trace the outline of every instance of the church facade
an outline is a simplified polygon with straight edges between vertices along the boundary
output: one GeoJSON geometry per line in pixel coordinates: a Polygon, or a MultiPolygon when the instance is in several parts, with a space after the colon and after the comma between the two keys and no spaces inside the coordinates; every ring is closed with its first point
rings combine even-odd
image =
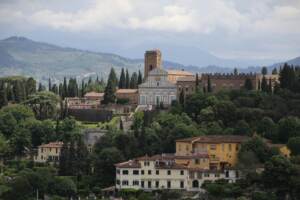
{"type": "Polygon", "coordinates": [[[176,101],[177,91],[176,85],[172,83],[168,80],[168,72],[164,70],[161,68],[155,68],[148,72],[148,75],[144,83],[140,84],[138,89],[139,93],[139,105],[147,105],[160,106],[158,105],[169,106],[174,101],[176,101]]]}

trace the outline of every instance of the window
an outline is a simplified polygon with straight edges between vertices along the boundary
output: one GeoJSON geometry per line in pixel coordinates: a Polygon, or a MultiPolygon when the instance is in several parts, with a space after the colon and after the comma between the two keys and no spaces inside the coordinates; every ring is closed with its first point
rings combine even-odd
{"type": "Polygon", "coordinates": [[[145,161],[144,164],[144,166],[149,166],[150,165],[149,161],[145,161]]]}
{"type": "Polygon", "coordinates": [[[151,175],[152,171],[150,170],[148,170],[148,175],[151,175]]]}
{"type": "Polygon", "coordinates": [[[128,175],[128,170],[123,170],[122,173],[124,175],[128,175]]]}
{"type": "Polygon", "coordinates": [[[120,185],[120,180],[117,179],[116,182],[117,185],[120,185]]]}
{"type": "Polygon", "coordinates": [[[137,185],[138,186],[139,185],[139,181],[137,180],[133,180],[133,184],[134,186],[137,185]]]}
{"type": "Polygon", "coordinates": [[[209,173],[204,173],[204,177],[209,177],[209,173]]]}
{"type": "Polygon", "coordinates": [[[139,175],[139,170],[133,170],[133,175],[139,175]]]}
{"type": "Polygon", "coordinates": [[[56,155],[58,152],[58,148],[56,148],[56,155]]]}
{"type": "Polygon", "coordinates": [[[159,86],[159,82],[157,82],[157,86],[159,86]]]}
{"type": "Polygon", "coordinates": [[[51,147],[49,151],[50,151],[51,153],[52,149],[51,147]]]}
{"type": "Polygon", "coordinates": [[[153,187],[151,185],[151,181],[148,181],[148,188],[149,188],[153,187]]]}
{"type": "Polygon", "coordinates": [[[167,181],[167,188],[171,188],[171,181],[167,181]]]}
{"type": "Polygon", "coordinates": [[[220,174],[216,173],[215,176],[216,177],[220,177],[220,174]]]}
{"type": "Polygon", "coordinates": [[[228,147],[229,149],[230,152],[232,149],[232,145],[230,143],[228,147]]]}
{"type": "Polygon", "coordinates": [[[180,181],[180,188],[184,188],[184,181],[180,181]]]}
{"type": "Polygon", "coordinates": [[[225,175],[227,179],[229,176],[229,171],[226,171],[225,175]]]}
{"type": "Polygon", "coordinates": [[[117,174],[120,174],[120,170],[118,168],[116,171],[117,174]]]}
{"type": "Polygon", "coordinates": [[[159,181],[155,181],[155,187],[158,188],[159,188],[159,181]]]}
{"type": "Polygon", "coordinates": [[[141,174],[144,175],[144,170],[141,170],[141,174]]]}
{"type": "Polygon", "coordinates": [[[123,180],[122,183],[122,185],[128,185],[128,180],[123,180]]]}
{"type": "Polygon", "coordinates": [[[184,175],[184,171],[182,169],[180,172],[180,175],[184,175]]]}
{"type": "Polygon", "coordinates": [[[240,150],[239,149],[239,145],[237,143],[236,145],[236,151],[240,150]]]}
{"type": "Polygon", "coordinates": [[[211,144],[210,146],[210,150],[216,150],[216,144],[211,144]]]}
{"type": "Polygon", "coordinates": [[[141,187],[144,188],[144,181],[141,181],[141,187]]]}
{"type": "Polygon", "coordinates": [[[171,170],[168,170],[167,173],[169,175],[171,175],[171,170]]]}
{"type": "Polygon", "coordinates": [[[199,159],[196,159],[194,160],[195,164],[199,164],[199,162],[200,164],[199,159]]]}
{"type": "Polygon", "coordinates": [[[159,170],[156,170],[156,175],[159,175],[159,170]]]}
{"type": "Polygon", "coordinates": [[[41,150],[42,154],[44,151],[44,149],[42,147],[41,150]]]}

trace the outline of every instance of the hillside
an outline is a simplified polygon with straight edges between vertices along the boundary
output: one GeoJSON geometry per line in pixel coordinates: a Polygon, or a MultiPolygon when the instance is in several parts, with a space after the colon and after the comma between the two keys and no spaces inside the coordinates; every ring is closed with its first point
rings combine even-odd
{"type": "MultiPolygon", "coordinates": [[[[110,67],[114,67],[118,73],[122,67],[127,68],[132,72],[142,68],[143,64],[143,59],[130,59],[115,54],[101,53],[61,47],[45,43],[35,41],[22,37],[11,37],[0,41],[0,76],[11,76],[20,75],[31,76],[43,82],[47,81],[49,77],[56,80],[62,80],[63,76],[83,78],[96,74],[105,78],[109,72],[110,67]]],[[[191,66],[186,66],[174,62],[164,61],[163,64],[165,68],[182,69],[194,72],[205,73],[212,73],[216,72],[225,73],[231,73],[233,67],[222,67],[214,65],[209,65],[205,67],[191,66]]],[[[249,67],[245,68],[239,69],[240,72],[259,72],[261,67],[249,67]]],[[[289,64],[300,65],[300,57],[287,61],[289,64]]],[[[280,63],[270,66],[270,69],[280,66],[282,64],[280,63]]]]}

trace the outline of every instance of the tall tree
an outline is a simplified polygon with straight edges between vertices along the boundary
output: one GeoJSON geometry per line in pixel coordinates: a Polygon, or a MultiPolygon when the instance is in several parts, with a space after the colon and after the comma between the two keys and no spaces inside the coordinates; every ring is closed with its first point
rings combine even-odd
{"type": "Polygon", "coordinates": [[[7,94],[7,90],[5,86],[5,85],[4,81],[3,83],[0,83],[0,108],[7,105],[8,103],[7,94]]]}
{"type": "Polygon", "coordinates": [[[27,96],[35,93],[36,91],[36,81],[31,77],[27,79],[26,84],[26,92],[27,96]]]}
{"type": "Polygon", "coordinates": [[[212,87],[211,82],[210,75],[208,75],[207,84],[207,91],[208,93],[212,92],[212,87]]]}
{"type": "Polygon", "coordinates": [[[183,106],[184,106],[185,100],[184,89],[183,87],[180,93],[179,99],[179,103],[183,106]]]}
{"type": "Polygon", "coordinates": [[[238,75],[238,69],[236,68],[234,68],[234,75],[238,75]]]}
{"type": "Polygon", "coordinates": [[[127,68],[126,70],[126,78],[125,76],[126,81],[125,84],[126,82],[125,86],[126,84],[125,88],[129,88],[130,86],[130,78],[129,73],[127,68]]]}
{"type": "Polygon", "coordinates": [[[285,63],[279,75],[280,87],[284,89],[292,89],[295,82],[295,72],[292,66],[290,66],[286,63],[285,63]]]}
{"type": "Polygon", "coordinates": [[[115,103],[116,98],[115,94],[116,90],[117,81],[115,72],[113,68],[112,67],[109,75],[109,76],[107,85],[104,92],[104,98],[103,103],[106,104],[111,103],[115,103]]]}
{"type": "Polygon", "coordinates": [[[64,77],[63,86],[62,98],[65,99],[63,98],[68,97],[68,89],[66,77],[64,77]]]}
{"type": "Polygon", "coordinates": [[[48,91],[51,91],[52,89],[52,85],[50,77],[48,80],[48,91]]]}
{"type": "Polygon", "coordinates": [[[263,74],[261,75],[265,75],[263,76],[267,75],[268,71],[267,67],[262,67],[261,73],[263,74]]]}
{"type": "Polygon", "coordinates": [[[84,97],[85,91],[85,84],[83,79],[82,78],[81,85],[81,97],[84,97]]]}
{"type": "Polygon", "coordinates": [[[131,77],[130,83],[130,87],[131,89],[135,89],[138,88],[138,76],[136,72],[134,72],[131,77]]]}
{"type": "Polygon", "coordinates": [[[199,76],[197,72],[196,74],[196,80],[195,85],[197,91],[199,87],[199,76]]]}
{"type": "Polygon", "coordinates": [[[124,89],[126,86],[126,81],[124,68],[122,68],[119,81],[119,86],[118,84],[119,89],[124,89]]]}
{"type": "Polygon", "coordinates": [[[278,74],[276,66],[272,71],[272,75],[277,75],[278,74]]]}
{"type": "Polygon", "coordinates": [[[268,92],[268,85],[267,80],[265,76],[263,76],[261,83],[261,90],[264,92],[268,92]]]}
{"type": "Polygon", "coordinates": [[[138,74],[138,85],[142,84],[143,79],[141,71],[139,69],[138,74]]]}
{"type": "Polygon", "coordinates": [[[253,87],[251,79],[248,78],[245,80],[244,87],[246,90],[253,90],[253,87]]]}
{"type": "Polygon", "coordinates": [[[59,159],[59,175],[63,176],[68,175],[68,164],[69,156],[68,143],[66,142],[64,142],[62,147],[61,150],[60,156],[59,159]]]}
{"type": "Polygon", "coordinates": [[[15,100],[18,104],[19,103],[25,100],[26,96],[25,91],[25,87],[23,83],[22,85],[20,81],[15,81],[13,86],[13,90],[15,98],[15,100]]]}

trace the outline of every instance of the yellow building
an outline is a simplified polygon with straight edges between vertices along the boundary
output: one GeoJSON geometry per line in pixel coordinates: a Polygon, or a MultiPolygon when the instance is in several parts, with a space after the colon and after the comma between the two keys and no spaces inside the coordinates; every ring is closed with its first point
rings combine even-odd
{"type": "Polygon", "coordinates": [[[277,144],[267,143],[269,147],[273,148],[277,148],[278,149],[280,154],[288,158],[289,158],[291,153],[290,149],[288,149],[288,147],[284,144],[277,144]]]}
{"type": "Polygon", "coordinates": [[[168,74],[168,80],[171,82],[176,84],[179,79],[182,78],[190,78],[194,80],[195,82],[195,77],[193,73],[187,71],[181,70],[167,70],[168,74]]]}
{"type": "Polygon", "coordinates": [[[38,150],[37,154],[34,158],[34,162],[42,163],[51,162],[51,163],[55,162],[59,162],[59,160],[61,149],[63,145],[63,142],[51,142],[47,144],[43,144],[39,146],[38,145],[38,150]]]}
{"type": "Polygon", "coordinates": [[[237,163],[238,157],[238,152],[242,143],[250,138],[246,136],[228,135],[208,135],[206,136],[202,136],[191,138],[184,139],[180,139],[176,141],[176,156],[184,156],[193,155],[201,153],[203,154],[207,153],[209,158],[209,169],[223,169],[227,166],[229,167],[233,166],[237,163]]]}

